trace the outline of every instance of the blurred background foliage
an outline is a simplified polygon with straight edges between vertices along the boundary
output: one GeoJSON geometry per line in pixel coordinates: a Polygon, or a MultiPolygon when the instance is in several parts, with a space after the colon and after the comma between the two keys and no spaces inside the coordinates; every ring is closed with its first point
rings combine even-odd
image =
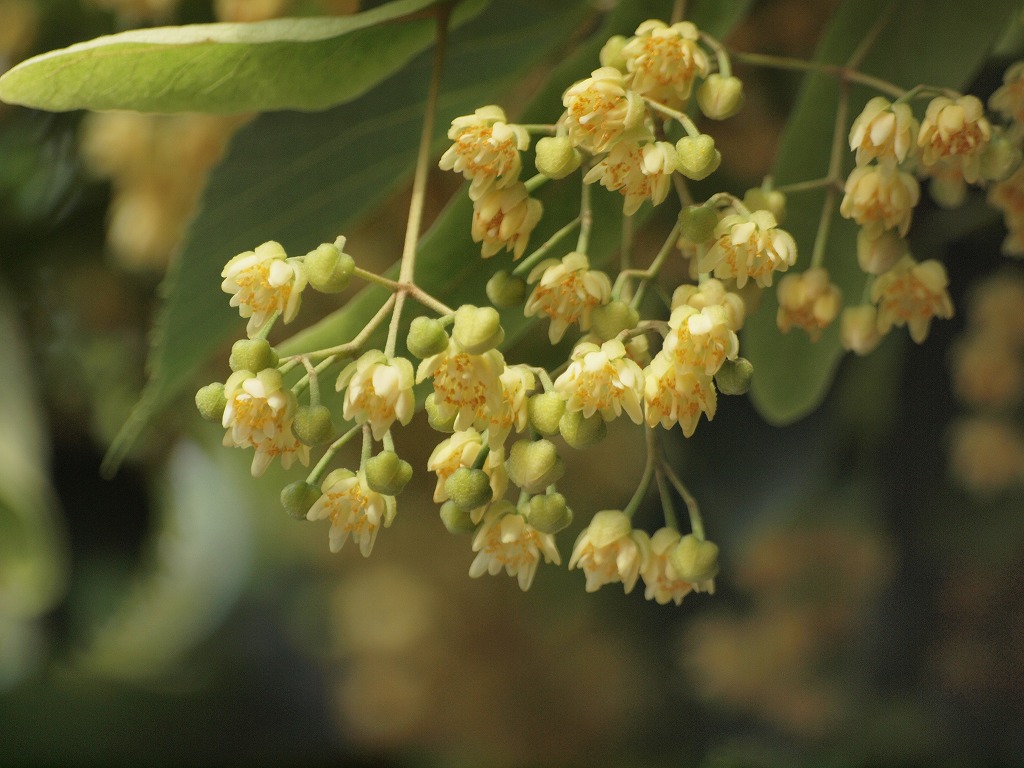
{"type": "MultiPolygon", "coordinates": [[[[977,199],[952,228],[924,209],[916,225],[930,254],[947,262],[959,315],[918,348],[891,337],[873,357],[845,361],[823,406],[792,427],[769,427],[744,398],[723,398],[715,422],[675,445],[675,460],[701,501],[710,533],[723,547],[723,567],[716,596],[691,595],[678,610],[607,590],[584,596],[580,575],[546,568],[526,596],[508,579],[468,580],[469,541],[446,534],[430,504],[423,470],[403,498],[400,519],[368,559],[328,553],[321,530],[287,519],[276,502],[285,473],[249,479],[246,456],[219,448],[219,430],[198,420],[187,396],[164,414],[114,478],[100,479],[100,459],[141,393],[147,344],[165,271],[182,244],[210,171],[227,152],[240,181],[257,179],[268,161],[253,142],[274,135],[274,119],[192,115],[50,114],[0,105],[0,467],[0,765],[204,764],[611,765],[793,766],[1024,761],[1024,611],[1020,611],[1024,532],[1016,415],[978,413],[961,360],[984,329],[993,286],[1023,294],[1020,264],[998,256],[1003,226],[977,199]]],[[[96,35],[140,25],[352,12],[348,0],[0,0],[0,66],[96,35]]],[[[791,74],[744,71],[749,102],[739,116],[715,127],[726,185],[742,191],[765,174],[801,81],[791,74]]],[[[815,0],[759,0],[728,38],[735,47],[809,58],[838,3],[815,0]]],[[[600,20],[597,9],[518,0],[565,26],[520,42],[530,70],[489,99],[519,111],[569,45],[584,44],[600,20]]],[[[600,447],[568,458],[576,510],[598,509],[628,495],[642,459],[632,431],[616,429],[600,447]]],[[[407,190],[391,185],[366,198],[348,237],[357,259],[384,268],[398,250],[407,190]]],[[[1017,50],[1011,36],[970,89],[986,97],[1017,50]]],[[[413,433],[399,443],[405,457],[422,469],[431,445],[413,433]]],[[[436,216],[455,186],[438,174],[429,211],[436,216]]],[[[204,373],[222,379],[226,345],[204,373]]],[[[373,92],[360,108],[386,109],[373,92]]],[[[331,115],[303,116],[327,130],[331,115]]],[[[304,317],[331,309],[310,303],[304,317]]]]}

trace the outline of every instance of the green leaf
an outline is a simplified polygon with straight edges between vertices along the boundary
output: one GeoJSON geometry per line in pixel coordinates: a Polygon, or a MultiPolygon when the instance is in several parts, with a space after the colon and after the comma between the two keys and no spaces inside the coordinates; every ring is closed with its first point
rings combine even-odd
{"type": "MultiPolygon", "coordinates": [[[[897,5],[860,69],[908,88],[921,83],[962,89],[966,88],[1020,5],[1019,0],[995,0],[982,4],[963,3],[958,0],[891,0],[897,5]]],[[[816,408],[825,397],[843,352],[835,325],[814,345],[801,332],[779,333],[775,324],[777,300],[773,289],[765,291],[761,308],[747,321],[743,341],[744,354],[753,362],[755,372],[751,392],[752,401],[769,423],[784,424],[795,422],[816,408]]],[[[779,185],[826,176],[838,98],[837,80],[823,75],[808,76],[784,134],[774,173],[779,185]]],[[[846,0],[834,15],[815,59],[821,63],[844,64],[890,4],[890,0],[846,0]]],[[[824,262],[836,283],[841,287],[846,303],[858,303],[866,280],[857,265],[855,243],[857,228],[852,222],[835,215],[824,262]]],[[[824,192],[791,194],[785,226],[794,235],[801,250],[798,269],[806,268],[817,229],[824,192]]],[[[860,87],[851,89],[851,118],[856,115],[872,93],[860,87]]]]}
{"type": "MultiPolygon", "coordinates": [[[[240,24],[204,24],[133,30],[100,38],[36,56],[14,67],[0,78],[0,100],[49,111],[126,109],[157,112],[193,111],[223,113],[287,109],[322,110],[355,98],[398,69],[432,42],[435,32],[434,14],[428,10],[440,0],[396,0],[374,9],[346,17],[282,19],[240,24]]],[[[485,0],[473,0],[457,8],[453,25],[480,11],[485,0]]]]}

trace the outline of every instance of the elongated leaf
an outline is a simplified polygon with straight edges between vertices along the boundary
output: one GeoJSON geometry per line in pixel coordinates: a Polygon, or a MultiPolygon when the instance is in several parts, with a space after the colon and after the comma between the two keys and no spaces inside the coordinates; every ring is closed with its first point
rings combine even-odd
{"type": "MultiPolygon", "coordinates": [[[[0,100],[51,111],[126,109],[157,112],[193,111],[223,113],[288,109],[321,110],[357,97],[401,67],[433,40],[435,25],[432,13],[423,13],[440,0],[398,0],[349,17],[284,19],[238,24],[206,24],[135,30],[103,37],[33,57],[0,76],[0,100]]],[[[457,8],[454,25],[483,8],[484,0],[472,0],[457,8]]]]}
{"type": "MultiPolygon", "coordinates": [[[[983,4],[963,3],[956,0],[892,0],[897,5],[860,69],[908,88],[920,83],[956,88],[966,87],[1020,5],[1019,0],[992,0],[983,4]]],[[[754,404],[768,421],[780,424],[791,423],[813,410],[824,398],[843,352],[834,326],[814,345],[799,331],[781,335],[775,327],[777,302],[774,291],[766,291],[761,309],[747,322],[742,347],[756,368],[751,393],[754,404]]],[[[836,80],[823,75],[809,76],[785,132],[774,174],[780,184],[825,176],[838,96],[836,80]]],[[[885,11],[891,0],[847,0],[837,10],[815,59],[823,63],[843,64],[885,11]]],[[[838,215],[834,217],[824,264],[842,289],[846,303],[858,304],[866,279],[857,266],[855,246],[856,226],[838,215]]],[[[819,219],[824,193],[804,193],[790,196],[786,226],[796,237],[801,253],[797,268],[806,268],[819,219]]],[[[851,90],[851,119],[873,94],[861,87],[851,90]]]]}

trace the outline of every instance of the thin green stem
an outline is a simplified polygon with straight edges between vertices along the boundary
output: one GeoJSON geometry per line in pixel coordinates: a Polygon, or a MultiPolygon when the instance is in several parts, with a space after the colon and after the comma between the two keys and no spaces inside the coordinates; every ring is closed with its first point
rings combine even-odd
{"type": "Polygon", "coordinates": [[[315,367],[311,365],[308,355],[299,356],[299,362],[307,369],[307,374],[297,381],[295,385],[291,388],[296,395],[300,394],[308,386],[310,386],[311,392],[311,404],[315,405],[319,404],[319,389],[317,381],[317,375],[322,373],[342,357],[334,355],[330,356],[319,363],[315,367]],[[315,385],[316,399],[313,401],[313,389],[315,385]]]}
{"type": "Polygon", "coordinates": [[[436,110],[440,89],[447,38],[448,24],[452,8],[451,4],[445,4],[437,7],[436,39],[431,77],[425,106],[404,243],[398,281],[404,285],[397,293],[385,348],[385,354],[391,357],[395,351],[405,299],[409,291],[405,286],[414,284],[416,250],[422,222],[426,189],[430,166],[430,158],[436,110]]]}
{"type": "Polygon", "coordinates": [[[371,458],[372,454],[373,440],[371,428],[369,423],[362,424],[362,439],[360,463],[360,468],[365,467],[367,461],[371,458]]]}
{"type": "Polygon", "coordinates": [[[525,129],[529,133],[534,134],[555,135],[556,130],[556,126],[552,124],[518,124],[520,127],[525,129]]]}
{"type": "Polygon", "coordinates": [[[656,442],[652,437],[653,429],[645,425],[645,433],[647,449],[644,469],[636,490],[629,502],[623,510],[624,514],[631,519],[639,507],[648,492],[659,452],[656,442]]]}
{"type": "Polygon", "coordinates": [[[703,541],[705,537],[704,527],[698,503],[696,499],[674,471],[667,461],[662,460],[661,466],[667,477],[682,498],[687,508],[690,520],[691,530],[696,538],[703,541]]]}
{"type": "Polygon", "coordinates": [[[353,339],[346,343],[308,353],[308,357],[346,357],[351,356],[360,349],[372,334],[383,322],[391,311],[396,299],[396,294],[392,294],[382,305],[375,315],[353,339]]]}
{"type": "Polygon", "coordinates": [[[832,65],[780,56],[736,51],[732,51],[731,55],[738,62],[754,66],[787,70],[819,73],[835,77],[841,81],[861,84],[898,99],[906,94],[906,90],[893,83],[844,66],[832,65]]]}
{"type": "Polygon", "coordinates": [[[307,477],[307,482],[312,485],[318,485],[327,467],[339,450],[361,431],[361,426],[354,426],[331,444],[326,450],[324,454],[307,477]]]}
{"type": "Polygon", "coordinates": [[[689,136],[694,137],[701,135],[700,131],[690,117],[684,113],[666,106],[652,99],[646,98],[644,100],[648,108],[661,113],[679,122],[686,131],[689,136]]]}
{"type": "Polygon", "coordinates": [[[858,68],[876,41],[880,34],[888,24],[897,4],[894,0],[890,0],[888,6],[878,17],[872,27],[862,39],[855,50],[846,62],[846,67],[854,70],[858,68]]]}
{"type": "Polygon", "coordinates": [[[251,339],[257,339],[266,340],[275,324],[281,313],[280,311],[275,311],[261,327],[256,334],[251,339]]]}
{"type": "Polygon", "coordinates": [[[685,19],[687,0],[675,0],[670,18],[670,24],[674,24],[685,19]]]}
{"type": "Polygon", "coordinates": [[[382,445],[384,450],[394,452],[395,448],[394,444],[394,440],[390,429],[384,433],[382,441],[382,445]]]}
{"type": "Polygon", "coordinates": [[[586,254],[589,244],[589,239],[593,221],[593,214],[591,204],[591,185],[586,182],[582,183],[580,214],[580,229],[575,250],[580,253],[586,254]]]}
{"type": "MultiPolygon", "coordinates": [[[[677,221],[648,269],[641,273],[641,281],[631,301],[631,305],[635,310],[641,303],[649,281],[656,278],[668,257],[674,249],[679,237],[682,225],[677,221]]],[[[621,277],[621,272],[616,284],[621,277]]]]}
{"type": "Polygon", "coordinates": [[[540,173],[538,173],[523,183],[528,193],[532,193],[550,181],[550,177],[540,173]]]}
{"type": "Polygon", "coordinates": [[[658,489],[662,505],[663,513],[666,525],[670,529],[678,531],[679,527],[678,520],[671,494],[671,490],[666,479],[660,461],[655,469],[655,479],[658,489]]]}
{"type": "Polygon", "coordinates": [[[529,271],[547,255],[562,239],[568,235],[581,224],[581,218],[578,216],[558,230],[533,252],[521,261],[512,271],[512,275],[521,275],[529,271]]]}
{"type": "MultiPolygon", "coordinates": [[[[840,86],[839,102],[835,118],[835,123],[830,158],[828,176],[838,182],[842,172],[843,158],[846,148],[845,140],[849,103],[849,88],[845,83],[840,86]]],[[[812,252],[810,267],[820,267],[823,263],[837,198],[838,190],[835,183],[826,188],[825,197],[822,206],[819,223],[812,252]]]]}
{"type": "Polygon", "coordinates": [[[818,178],[779,186],[773,189],[786,195],[790,194],[808,191],[812,191],[830,187],[836,187],[839,181],[831,176],[827,176],[818,178]]]}
{"type": "Polygon", "coordinates": [[[724,45],[716,38],[706,33],[702,32],[701,39],[714,51],[718,64],[720,74],[724,77],[729,77],[732,75],[731,68],[731,64],[728,52],[724,45]]]}

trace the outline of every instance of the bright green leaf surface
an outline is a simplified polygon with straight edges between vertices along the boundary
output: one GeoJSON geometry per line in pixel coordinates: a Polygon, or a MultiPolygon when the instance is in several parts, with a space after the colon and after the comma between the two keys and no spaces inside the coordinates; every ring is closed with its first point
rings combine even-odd
{"type": "MultiPolygon", "coordinates": [[[[1019,0],[994,0],[984,3],[964,3],[959,0],[892,0],[897,5],[860,69],[908,88],[920,83],[957,88],[966,88],[1020,5],[1019,0]]],[[[774,290],[767,290],[760,310],[747,322],[742,348],[756,368],[750,395],[756,407],[771,423],[784,424],[800,419],[818,406],[824,397],[843,353],[835,325],[814,345],[801,332],[779,333],[775,325],[777,303],[774,290]]],[[[829,76],[809,76],[785,132],[775,168],[776,181],[781,184],[822,177],[827,173],[828,157],[838,99],[836,81],[829,76]]],[[[846,0],[836,12],[816,57],[820,62],[843,64],[885,11],[891,0],[846,0]]],[[[856,225],[836,215],[824,261],[848,303],[859,303],[865,280],[857,265],[855,247],[856,225]]],[[[802,193],[790,196],[785,227],[795,235],[801,255],[796,270],[806,269],[819,220],[823,193],[802,193]]],[[[862,88],[851,89],[851,121],[872,94],[862,88]]],[[[935,256],[928,252],[919,258],[935,256]]]]}
{"type": "MultiPolygon", "coordinates": [[[[0,100],[51,111],[126,109],[159,112],[192,111],[227,113],[286,109],[319,110],[353,99],[401,67],[433,41],[435,26],[432,14],[423,12],[439,0],[398,0],[349,17],[284,19],[238,24],[206,24],[134,30],[89,41],[28,59],[0,77],[0,100]]],[[[480,10],[484,0],[473,0],[457,8],[455,23],[480,10]]]]}

